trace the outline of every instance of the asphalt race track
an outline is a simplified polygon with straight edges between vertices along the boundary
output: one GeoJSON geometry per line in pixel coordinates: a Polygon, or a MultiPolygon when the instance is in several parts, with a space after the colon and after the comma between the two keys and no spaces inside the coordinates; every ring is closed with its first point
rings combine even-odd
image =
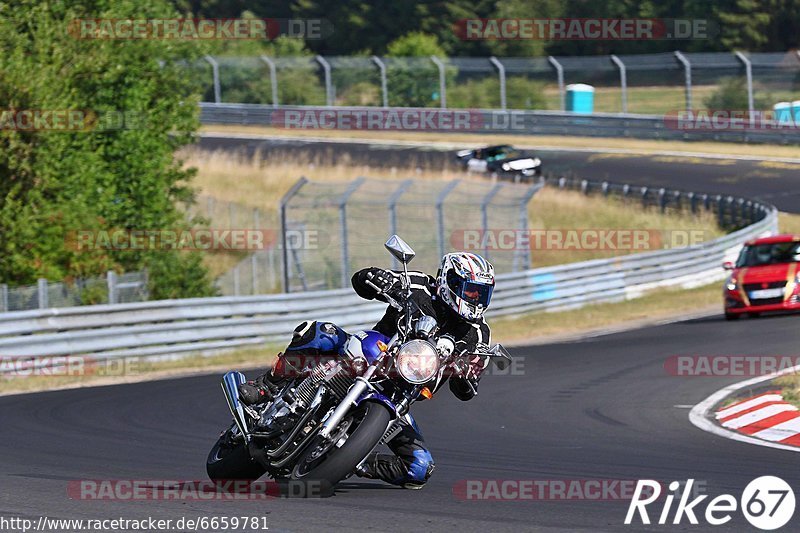
{"type": "MultiPolygon", "coordinates": [[[[685,157],[669,155],[638,155],[574,151],[528,150],[541,158],[545,172],[558,175],[567,174],[586,179],[605,180],[654,187],[668,187],[701,193],[728,194],[767,201],[785,212],[800,213],[800,164],[775,161],[757,161],[744,159],[685,157]]],[[[377,167],[402,167],[416,166],[438,169],[452,165],[453,151],[431,146],[423,148],[416,146],[403,147],[376,143],[321,142],[292,139],[254,139],[203,137],[198,147],[205,150],[223,150],[251,155],[258,151],[267,162],[271,156],[280,158],[293,155],[302,160],[336,163],[340,161],[377,167]]],[[[477,140],[475,146],[482,144],[477,140]]]]}
{"type": "MultiPolygon", "coordinates": [[[[280,498],[258,501],[148,500],[127,501],[71,499],[67,489],[74,480],[205,480],[205,459],[211,444],[230,418],[215,375],[122,385],[0,397],[0,422],[3,428],[0,461],[0,514],[6,517],[90,518],[171,519],[219,516],[262,516],[271,531],[633,531],[753,531],[738,510],[726,526],[706,526],[701,516],[709,498],[699,506],[700,525],[641,525],[623,525],[629,500],[494,501],[466,500],[458,495],[466,480],[623,480],[654,479],[664,483],[696,479],[701,491],[712,497],[728,492],[738,498],[749,481],[763,475],[778,475],[800,490],[799,454],[729,440],[698,430],[688,420],[689,408],[723,386],[745,378],[675,377],[663,367],[670,355],[796,354],[800,339],[797,315],[724,322],[721,315],[564,343],[512,349],[518,371],[515,375],[488,375],[482,383],[479,396],[471,402],[460,402],[444,390],[432,401],[416,404],[414,411],[438,466],[431,480],[422,491],[409,491],[354,477],[342,484],[333,498],[308,500],[280,498]]],[[[759,197],[797,213],[796,168],[788,164],[768,167],[752,161],[710,161],[652,156],[615,156],[570,152],[550,152],[541,155],[548,171],[566,170],[582,177],[759,197]]],[[[431,166],[448,164],[449,154],[442,151],[318,143],[205,139],[200,148],[272,153],[291,151],[330,159],[346,155],[352,161],[402,166],[409,157],[431,166]]],[[[663,499],[649,508],[652,521],[659,516],[663,499]]]]}
{"type": "MultiPolygon", "coordinates": [[[[796,489],[800,488],[799,454],[734,442],[702,431],[689,424],[687,408],[736,378],[675,377],[664,371],[664,359],[675,354],[795,354],[800,341],[796,315],[727,322],[716,316],[572,342],[511,350],[514,356],[523,357],[520,375],[491,375],[484,378],[478,398],[462,404],[445,390],[430,402],[418,404],[414,410],[438,465],[432,479],[422,491],[409,491],[358,479],[343,484],[334,497],[323,500],[275,499],[264,501],[80,501],[67,498],[67,482],[78,479],[137,479],[204,480],[204,463],[208,448],[229,417],[216,376],[209,376],[6,397],[0,398],[3,430],[2,457],[2,512],[3,516],[81,518],[169,518],[236,515],[265,516],[271,531],[407,531],[411,530],[488,531],[686,531],[685,517],[682,526],[624,526],[627,501],[465,501],[454,496],[453,486],[467,479],[530,479],[539,480],[614,479],[699,480],[712,497],[725,492],[738,496],[750,480],[762,475],[780,475],[796,489]]],[[[753,531],[738,512],[725,526],[688,526],[690,531],[753,531]]],[[[650,513],[654,521],[660,512],[660,506],[650,513]]]]}

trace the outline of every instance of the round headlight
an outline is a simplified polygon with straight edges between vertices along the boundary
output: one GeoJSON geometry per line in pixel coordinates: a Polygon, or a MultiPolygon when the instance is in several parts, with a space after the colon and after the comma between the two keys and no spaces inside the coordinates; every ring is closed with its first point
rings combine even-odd
{"type": "Polygon", "coordinates": [[[395,362],[398,372],[403,379],[413,384],[421,384],[431,380],[435,377],[439,369],[439,360],[437,352],[435,348],[431,343],[421,340],[412,340],[402,345],[399,350],[395,358],[395,362]]]}

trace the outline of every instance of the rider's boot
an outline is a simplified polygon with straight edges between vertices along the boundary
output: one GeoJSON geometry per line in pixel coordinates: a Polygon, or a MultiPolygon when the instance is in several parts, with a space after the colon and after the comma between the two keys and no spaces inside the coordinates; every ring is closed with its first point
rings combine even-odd
{"type": "Polygon", "coordinates": [[[280,390],[282,384],[286,381],[285,372],[276,372],[276,369],[283,369],[283,353],[278,353],[278,361],[274,367],[258,377],[254,380],[241,384],[238,389],[240,400],[246,405],[253,405],[266,402],[271,401],[280,390]]]}

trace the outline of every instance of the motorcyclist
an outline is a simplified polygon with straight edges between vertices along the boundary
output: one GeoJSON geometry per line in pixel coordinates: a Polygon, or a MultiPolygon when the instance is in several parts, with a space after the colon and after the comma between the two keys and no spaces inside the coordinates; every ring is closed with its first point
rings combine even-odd
{"type": "MultiPolygon", "coordinates": [[[[490,345],[490,330],[483,317],[484,313],[490,302],[495,281],[493,265],[478,255],[465,252],[449,253],[443,257],[436,278],[415,270],[410,272],[410,297],[422,312],[435,318],[439,326],[439,337],[449,337],[456,353],[473,352],[480,345],[490,345]]],[[[407,488],[422,488],[435,468],[432,457],[426,448],[419,428],[411,415],[407,414],[400,422],[401,431],[387,443],[394,455],[373,453],[358,466],[355,474],[372,479],[378,479],[407,488]]],[[[292,358],[287,355],[315,356],[339,353],[347,339],[347,334],[339,327],[327,322],[304,322],[295,329],[291,343],[272,369],[253,382],[242,384],[239,390],[240,396],[245,403],[252,404],[270,399],[289,370],[292,358]]],[[[403,288],[403,273],[371,267],[356,272],[351,280],[356,293],[363,298],[387,301],[383,294],[398,295],[403,288]]],[[[462,401],[470,400],[476,393],[481,374],[488,364],[488,358],[475,357],[470,362],[470,368],[465,376],[451,376],[448,381],[451,392],[462,401]]],[[[373,329],[389,337],[396,333],[399,311],[390,306],[373,329]]]]}

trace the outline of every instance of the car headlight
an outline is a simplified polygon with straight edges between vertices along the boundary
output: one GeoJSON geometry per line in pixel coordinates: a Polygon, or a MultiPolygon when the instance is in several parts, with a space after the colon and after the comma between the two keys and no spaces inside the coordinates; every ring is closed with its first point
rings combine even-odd
{"type": "Polygon", "coordinates": [[[736,279],[731,276],[732,277],[729,277],[726,283],[726,289],[730,291],[733,291],[737,289],[737,283],[736,279]]]}
{"type": "Polygon", "coordinates": [[[412,384],[422,384],[429,381],[435,377],[439,369],[439,361],[438,354],[435,347],[429,342],[422,340],[412,340],[402,345],[395,357],[395,365],[401,377],[412,384]]]}
{"type": "Polygon", "coordinates": [[[510,170],[511,167],[510,166],[508,163],[503,163],[501,167],[502,169],[506,171],[510,170]]]}

